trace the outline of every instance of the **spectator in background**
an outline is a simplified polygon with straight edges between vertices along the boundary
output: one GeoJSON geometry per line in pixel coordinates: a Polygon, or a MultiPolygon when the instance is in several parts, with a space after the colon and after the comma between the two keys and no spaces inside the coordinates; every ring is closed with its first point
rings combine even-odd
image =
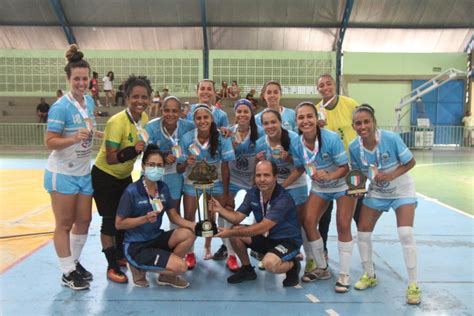
{"type": "Polygon", "coordinates": [[[166,86],[164,89],[163,87],[161,98],[161,100],[163,100],[169,96],[170,94],[169,95],[169,90],[166,86]]]}
{"type": "Polygon", "coordinates": [[[246,94],[246,99],[250,101],[252,103],[253,107],[253,111],[255,114],[258,108],[258,102],[254,97],[256,93],[256,91],[255,89],[251,89],[247,95],[246,94]]]}
{"type": "Polygon", "coordinates": [[[151,105],[150,105],[148,113],[150,118],[153,118],[159,116],[160,112],[161,102],[162,99],[158,90],[157,90],[154,95],[152,101],[151,105]]]}
{"type": "Polygon", "coordinates": [[[59,88],[56,92],[57,101],[58,100],[63,96],[63,91],[60,89],[59,88]]]}
{"type": "Polygon", "coordinates": [[[37,106],[36,111],[37,115],[39,118],[39,123],[47,123],[48,114],[50,107],[50,106],[47,102],[46,104],[45,98],[41,98],[40,101],[40,102],[37,106]]]}
{"type": "Polygon", "coordinates": [[[229,90],[228,85],[226,81],[222,81],[221,86],[221,88],[218,94],[218,96],[222,99],[227,99],[228,97],[229,90]]]}
{"type": "Polygon", "coordinates": [[[231,86],[229,89],[229,97],[234,101],[239,99],[240,97],[240,89],[237,83],[237,81],[233,80],[231,86]]]}
{"type": "Polygon", "coordinates": [[[114,79],[114,73],[111,71],[109,71],[106,76],[102,79],[104,84],[104,90],[106,98],[105,105],[106,107],[110,107],[109,100],[112,102],[113,102],[114,98],[113,83],[114,79]]]}
{"type": "Polygon", "coordinates": [[[118,91],[115,94],[115,105],[118,106],[119,106],[119,104],[118,100],[120,99],[120,106],[124,106],[125,104],[125,94],[124,87],[125,81],[121,81],[123,82],[119,85],[118,91]]]}
{"type": "Polygon", "coordinates": [[[465,112],[465,115],[462,120],[462,124],[464,125],[464,139],[465,143],[463,143],[467,146],[471,146],[473,142],[473,135],[472,135],[474,131],[474,117],[472,117],[470,109],[465,112]]]}
{"type": "Polygon", "coordinates": [[[94,71],[93,72],[93,76],[89,84],[89,89],[91,92],[96,107],[101,107],[99,96],[98,74],[98,73],[94,71]]]}
{"type": "Polygon", "coordinates": [[[188,114],[190,110],[190,103],[187,101],[183,103],[181,109],[181,117],[182,119],[186,119],[188,114]]]}

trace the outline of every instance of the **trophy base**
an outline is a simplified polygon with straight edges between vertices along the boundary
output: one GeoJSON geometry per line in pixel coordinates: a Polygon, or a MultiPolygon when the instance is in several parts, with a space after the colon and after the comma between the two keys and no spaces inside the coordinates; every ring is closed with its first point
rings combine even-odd
{"type": "Polygon", "coordinates": [[[347,190],[347,195],[358,195],[367,193],[367,190],[364,188],[360,188],[362,189],[353,189],[347,190]]]}
{"type": "Polygon", "coordinates": [[[196,236],[203,237],[212,237],[218,233],[217,224],[208,220],[204,220],[197,223],[196,222],[195,230],[196,236]]]}

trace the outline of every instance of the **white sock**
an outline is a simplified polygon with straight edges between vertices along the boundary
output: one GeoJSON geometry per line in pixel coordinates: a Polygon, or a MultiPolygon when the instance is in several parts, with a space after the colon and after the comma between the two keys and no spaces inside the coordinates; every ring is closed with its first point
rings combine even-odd
{"type": "Polygon", "coordinates": [[[358,239],[357,237],[359,251],[362,263],[365,273],[366,271],[369,277],[374,277],[375,273],[374,268],[372,256],[372,243],[371,238],[372,232],[364,232],[358,231],[358,239]]]}
{"type": "Polygon", "coordinates": [[[307,237],[305,231],[303,227],[301,227],[301,231],[303,243],[303,247],[305,254],[306,258],[306,262],[307,262],[311,259],[314,260],[313,255],[312,257],[311,251],[307,237]]]}
{"type": "MultiPolygon", "coordinates": [[[[223,242],[226,246],[228,252],[228,256],[236,256],[236,254],[232,246],[229,238],[222,238],[223,242]]],[[[231,223],[224,219],[224,227],[229,228],[230,228],[233,226],[232,223],[231,223]]]]}
{"type": "Polygon", "coordinates": [[[70,234],[70,242],[71,256],[72,256],[74,260],[78,261],[88,236],[87,234],[83,235],[78,235],[71,233],[70,234]]]}
{"type": "Polygon", "coordinates": [[[316,263],[319,268],[326,268],[327,264],[324,255],[324,244],[322,238],[317,239],[317,240],[308,242],[311,253],[316,263]]]}
{"type": "Polygon", "coordinates": [[[406,266],[408,275],[408,279],[409,283],[417,282],[417,261],[416,248],[413,231],[413,227],[407,226],[398,227],[398,233],[402,248],[406,266]]]}
{"type": "Polygon", "coordinates": [[[353,241],[351,240],[352,241],[346,242],[338,241],[339,261],[339,273],[341,274],[350,275],[349,270],[350,272],[350,266],[352,254],[353,246],[353,241]]]}
{"type": "Polygon", "coordinates": [[[63,257],[65,258],[58,257],[61,271],[67,276],[71,272],[75,270],[76,268],[74,260],[72,256],[68,256],[70,257],[63,257]]]}

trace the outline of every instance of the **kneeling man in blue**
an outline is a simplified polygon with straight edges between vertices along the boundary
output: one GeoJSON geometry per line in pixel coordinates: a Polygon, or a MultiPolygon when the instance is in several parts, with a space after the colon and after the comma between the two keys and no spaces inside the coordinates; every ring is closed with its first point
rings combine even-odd
{"type": "Polygon", "coordinates": [[[144,175],[137,181],[129,185],[122,195],[117,212],[116,223],[117,229],[126,230],[124,246],[126,257],[136,286],[147,287],[148,283],[146,276],[146,271],[160,273],[156,281],[158,285],[167,285],[177,288],[187,288],[190,284],[180,276],[187,271],[187,265],[183,258],[186,252],[194,242],[195,238],[194,229],[195,223],[182,218],[176,210],[167,185],[162,180],[164,172],[164,161],[163,156],[156,145],[150,144],[145,150],[142,161],[142,168],[144,175]],[[169,216],[169,220],[179,227],[165,232],[161,227],[164,212],[169,216]]]}
{"type": "Polygon", "coordinates": [[[249,248],[259,253],[265,254],[262,261],[267,271],[276,274],[287,273],[282,286],[294,286],[299,283],[300,262],[295,258],[302,243],[301,230],[299,225],[295,203],[289,193],[281,185],[277,184],[277,167],[273,161],[263,160],[256,164],[255,171],[255,186],[247,192],[243,202],[236,211],[231,211],[222,207],[216,199],[210,201],[210,209],[235,225],[231,228],[219,228],[220,232],[216,237],[229,238],[234,249],[242,264],[241,268],[234,274],[227,279],[228,283],[239,283],[243,281],[255,280],[257,276],[253,266],[251,266],[247,250],[249,248]],[[249,226],[238,225],[252,212],[257,223],[249,226]]]}

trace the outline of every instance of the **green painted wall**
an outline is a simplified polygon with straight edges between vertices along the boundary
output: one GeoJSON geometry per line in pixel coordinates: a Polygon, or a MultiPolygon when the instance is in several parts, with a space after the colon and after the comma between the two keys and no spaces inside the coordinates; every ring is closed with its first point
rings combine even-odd
{"type": "Polygon", "coordinates": [[[440,67],[442,72],[450,68],[456,68],[460,70],[465,70],[467,62],[467,54],[463,53],[366,53],[344,52],[344,75],[375,75],[384,76],[388,75],[393,76],[424,76],[433,77],[440,73],[432,70],[435,67],[440,67]]]}
{"type": "MultiPolygon", "coordinates": [[[[380,126],[396,126],[396,120],[395,107],[401,98],[410,92],[411,88],[410,80],[405,82],[372,83],[352,83],[348,84],[349,95],[360,103],[367,103],[374,107],[377,120],[380,126]]],[[[409,125],[410,119],[409,113],[403,120],[401,125],[409,125]]]]}

